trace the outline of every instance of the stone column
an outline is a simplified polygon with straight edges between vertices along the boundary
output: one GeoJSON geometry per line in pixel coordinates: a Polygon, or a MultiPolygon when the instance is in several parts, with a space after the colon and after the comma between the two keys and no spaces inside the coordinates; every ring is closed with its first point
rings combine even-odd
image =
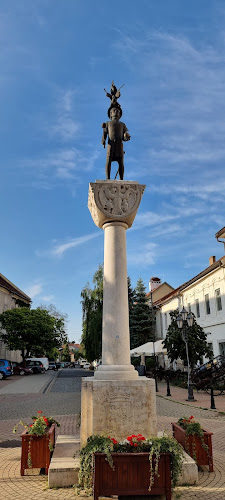
{"type": "Polygon", "coordinates": [[[103,295],[103,314],[102,337],[102,364],[95,374],[95,378],[107,379],[138,378],[138,373],[134,369],[130,362],[129,314],[127,280],[126,243],[126,230],[128,226],[125,222],[116,221],[103,224],[104,234],[104,272],[103,295]]]}
{"type": "Polygon", "coordinates": [[[89,377],[82,380],[81,406],[81,444],[85,443],[89,435],[99,433],[106,433],[118,439],[122,439],[131,434],[143,433],[146,437],[156,433],[156,414],[155,381],[144,377],[139,377],[138,373],[130,363],[130,345],[126,249],[126,230],[131,227],[137,212],[145,187],[137,182],[125,181],[104,181],[100,180],[90,184],[88,206],[94,222],[98,227],[104,230],[104,267],[103,302],[102,364],[95,373],[93,378],[89,377]]]}

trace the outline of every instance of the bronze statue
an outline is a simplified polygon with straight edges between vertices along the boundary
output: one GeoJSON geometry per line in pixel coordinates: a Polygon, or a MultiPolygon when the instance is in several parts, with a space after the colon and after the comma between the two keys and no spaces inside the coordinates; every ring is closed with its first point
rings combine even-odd
{"type": "Polygon", "coordinates": [[[117,100],[120,96],[120,89],[117,89],[113,81],[111,87],[111,92],[109,93],[104,89],[107,97],[111,98],[111,104],[108,110],[108,114],[110,121],[102,124],[103,131],[102,142],[105,149],[105,146],[107,137],[108,135],[108,141],[106,161],[105,172],[106,170],[106,180],[110,179],[111,167],[111,161],[117,161],[119,166],[118,171],[120,180],[123,180],[124,174],[124,159],[123,161],[124,154],[123,145],[123,141],[130,141],[130,136],[128,130],[126,126],[123,122],[119,122],[122,115],[122,109],[120,105],[117,100]]]}

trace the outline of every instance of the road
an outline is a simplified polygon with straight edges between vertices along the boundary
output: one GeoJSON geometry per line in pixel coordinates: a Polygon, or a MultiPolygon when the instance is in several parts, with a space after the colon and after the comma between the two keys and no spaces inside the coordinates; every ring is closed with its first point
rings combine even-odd
{"type": "MultiPolygon", "coordinates": [[[[80,411],[81,391],[81,378],[85,376],[93,376],[92,372],[77,368],[75,369],[62,369],[58,372],[48,372],[43,375],[33,375],[25,377],[16,377],[8,381],[0,381],[0,489],[5,500],[9,500],[13,497],[19,500],[28,500],[32,497],[38,500],[68,500],[76,498],[72,489],[47,490],[46,476],[40,476],[38,472],[28,471],[27,475],[21,478],[20,473],[20,450],[21,444],[19,436],[13,434],[12,430],[15,424],[21,419],[30,424],[30,416],[41,410],[47,415],[55,417],[62,425],[57,431],[61,434],[75,435],[79,436],[79,429],[77,425],[77,417],[80,411]],[[36,390],[31,390],[36,379],[36,390]],[[16,388],[22,392],[17,393],[16,388]]],[[[206,470],[199,472],[200,482],[198,486],[177,488],[173,495],[173,499],[181,498],[183,500],[224,500],[225,496],[225,413],[192,406],[186,403],[186,391],[179,388],[173,388],[173,394],[179,401],[175,401],[171,398],[165,398],[166,389],[165,385],[161,387],[157,397],[158,430],[171,433],[171,422],[184,415],[188,416],[192,415],[201,422],[203,427],[213,432],[214,473],[210,473],[206,470]]]]}
{"type": "Polygon", "coordinates": [[[81,377],[93,376],[93,372],[76,368],[74,369],[62,369],[58,371],[48,371],[44,374],[40,374],[24,376],[14,376],[9,380],[0,380],[0,420],[27,419],[32,415],[36,414],[38,410],[42,410],[45,414],[50,416],[61,415],[72,415],[80,413],[81,383],[81,377]]]}

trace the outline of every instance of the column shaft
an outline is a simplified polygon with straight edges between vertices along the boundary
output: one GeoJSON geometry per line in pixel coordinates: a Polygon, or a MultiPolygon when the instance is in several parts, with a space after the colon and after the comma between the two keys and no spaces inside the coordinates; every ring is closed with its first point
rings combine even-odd
{"type": "Polygon", "coordinates": [[[104,272],[103,295],[103,326],[102,349],[102,361],[103,365],[130,365],[130,349],[129,326],[128,292],[127,283],[126,239],[126,234],[127,224],[122,222],[110,222],[103,225],[104,233],[104,272]]]}

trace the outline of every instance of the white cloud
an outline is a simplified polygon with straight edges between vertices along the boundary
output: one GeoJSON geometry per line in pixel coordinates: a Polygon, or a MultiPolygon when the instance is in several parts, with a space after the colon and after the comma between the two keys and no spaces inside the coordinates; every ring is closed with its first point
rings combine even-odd
{"type": "Polygon", "coordinates": [[[41,283],[34,283],[36,284],[29,285],[26,289],[26,294],[32,299],[41,294],[43,290],[43,284],[41,283]]]}
{"type": "Polygon", "coordinates": [[[135,90],[136,78],[130,93],[136,96],[133,108],[129,111],[138,130],[146,140],[146,149],[139,163],[146,166],[145,175],[166,176],[168,182],[176,176],[182,175],[185,180],[191,175],[194,180],[205,171],[224,161],[225,157],[224,141],[225,127],[224,115],[225,111],[225,59],[224,55],[225,45],[224,40],[215,36],[210,46],[204,38],[197,38],[194,42],[184,36],[159,31],[143,32],[138,36],[126,32],[118,31],[119,35],[113,44],[113,48],[117,50],[118,57],[122,58],[129,70],[135,74],[139,74],[139,92],[135,90]]]}
{"type": "Polygon", "coordinates": [[[158,255],[158,245],[154,243],[146,243],[141,246],[141,249],[138,244],[134,251],[129,252],[129,249],[128,252],[128,265],[138,265],[143,267],[147,266],[152,265],[155,263],[157,255],[158,255]]]}
{"type": "Polygon", "coordinates": [[[55,244],[52,249],[44,251],[37,250],[36,252],[35,252],[37,256],[41,257],[46,256],[53,256],[59,258],[63,257],[65,253],[71,249],[72,249],[87,243],[87,242],[92,240],[101,235],[100,231],[99,233],[95,233],[75,238],[74,238],[69,241],[65,243],[55,244]]]}
{"type": "Polygon", "coordinates": [[[54,179],[75,180],[80,182],[80,169],[84,172],[90,171],[94,169],[96,160],[99,156],[100,153],[96,150],[85,154],[80,150],[74,147],[69,148],[65,148],[49,153],[42,157],[35,159],[25,160],[21,163],[21,167],[28,167],[33,169],[32,173],[35,173],[37,180],[35,183],[38,187],[46,189],[53,187],[54,183],[54,179]]]}
{"type": "Polygon", "coordinates": [[[47,296],[41,296],[43,297],[39,298],[45,302],[48,302],[49,303],[54,299],[54,295],[45,295],[47,296]]]}
{"type": "Polygon", "coordinates": [[[141,229],[148,226],[160,225],[161,224],[171,220],[178,219],[180,215],[174,214],[168,215],[155,213],[150,211],[147,212],[139,214],[137,214],[134,224],[134,229],[141,229]]]}
{"type": "Polygon", "coordinates": [[[61,89],[57,91],[55,107],[54,112],[56,116],[53,119],[55,123],[52,124],[51,121],[48,125],[48,131],[52,137],[55,135],[59,138],[64,142],[74,141],[78,136],[80,128],[80,124],[78,120],[74,117],[74,97],[77,92],[76,89],[61,89]]]}
{"type": "Polygon", "coordinates": [[[57,120],[56,124],[52,126],[51,131],[54,134],[60,136],[63,140],[64,141],[68,141],[76,138],[77,134],[79,130],[79,124],[72,119],[71,117],[65,116],[60,116],[57,120]]]}

